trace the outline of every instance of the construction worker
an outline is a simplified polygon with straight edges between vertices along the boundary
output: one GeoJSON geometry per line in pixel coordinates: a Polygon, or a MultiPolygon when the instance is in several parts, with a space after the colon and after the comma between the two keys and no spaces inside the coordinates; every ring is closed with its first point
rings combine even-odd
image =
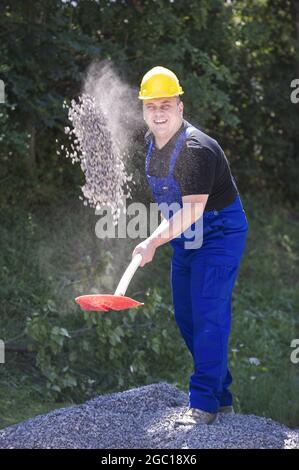
{"type": "Polygon", "coordinates": [[[177,425],[192,424],[210,424],[214,422],[218,412],[233,412],[232,395],[229,389],[232,379],[228,366],[228,343],[231,323],[232,293],[246,242],[248,224],[236,183],[232,175],[227,158],[217,141],[183,119],[183,104],[179,96],[184,93],[174,72],[159,65],[146,73],[142,79],[139,96],[143,103],[143,117],[149,129],[146,135],[146,175],[154,200],[158,203],[164,218],[153,234],[135,247],[132,256],[142,253],[141,267],[151,261],[158,247],[170,241],[173,251],[171,266],[171,281],[175,320],[194,361],[194,372],[190,378],[189,389],[189,408],[177,421],[177,425]],[[190,240],[190,228],[203,228],[201,247],[188,247],[185,242],[190,240]],[[167,213],[165,207],[176,202],[178,209],[167,213]]]}

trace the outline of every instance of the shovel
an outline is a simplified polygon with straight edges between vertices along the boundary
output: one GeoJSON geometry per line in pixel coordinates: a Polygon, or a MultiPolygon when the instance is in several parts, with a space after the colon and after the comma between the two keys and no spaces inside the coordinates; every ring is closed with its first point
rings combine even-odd
{"type": "Polygon", "coordinates": [[[121,310],[140,306],[145,304],[125,296],[125,293],[131,280],[142,260],[142,254],[136,254],[130,263],[123,275],[115,291],[114,295],[105,294],[85,295],[75,298],[75,302],[80,305],[82,310],[91,311],[109,311],[110,309],[115,310],[121,310]]]}

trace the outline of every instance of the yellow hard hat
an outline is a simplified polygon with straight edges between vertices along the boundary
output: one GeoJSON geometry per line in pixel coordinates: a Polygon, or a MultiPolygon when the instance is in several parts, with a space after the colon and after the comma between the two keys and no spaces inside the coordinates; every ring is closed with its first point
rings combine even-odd
{"type": "Polygon", "coordinates": [[[140,90],[139,95],[139,99],[145,100],[150,99],[166,97],[171,97],[183,94],[184,93],[177,77],[172,71],[164,67],[160,66],[156,66],[146,73],[143,78],[141,82],[140,90]]]}

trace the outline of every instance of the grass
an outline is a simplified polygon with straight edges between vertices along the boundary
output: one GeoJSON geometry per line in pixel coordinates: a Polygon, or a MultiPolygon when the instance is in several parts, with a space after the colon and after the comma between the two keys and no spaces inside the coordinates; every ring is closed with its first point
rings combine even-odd
{"type": "Polygon", "coordinates": [[[6,363],[0,365],[0,428],[4,428],[13,424],[21,422],[34,416],[47,413],[53,409],[70,406],[73,402],[57,402],[49,397],[46,391],[45,382],[32,364],[30,364],[31,359],[24,355],[20,358],[20,354],[10,353],[6,359],[6,363]]]}

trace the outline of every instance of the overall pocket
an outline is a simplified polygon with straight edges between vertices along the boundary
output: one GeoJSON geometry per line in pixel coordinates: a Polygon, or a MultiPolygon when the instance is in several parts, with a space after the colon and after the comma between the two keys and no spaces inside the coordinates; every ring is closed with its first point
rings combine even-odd
{"type": "Polygon", "coordinates": [[[209,298],[229,299],[237,276],[238,269],[238,265],[218,265],[206,264],[204,268],[203,278],[202,293],[202,297],[209,298]]]}

